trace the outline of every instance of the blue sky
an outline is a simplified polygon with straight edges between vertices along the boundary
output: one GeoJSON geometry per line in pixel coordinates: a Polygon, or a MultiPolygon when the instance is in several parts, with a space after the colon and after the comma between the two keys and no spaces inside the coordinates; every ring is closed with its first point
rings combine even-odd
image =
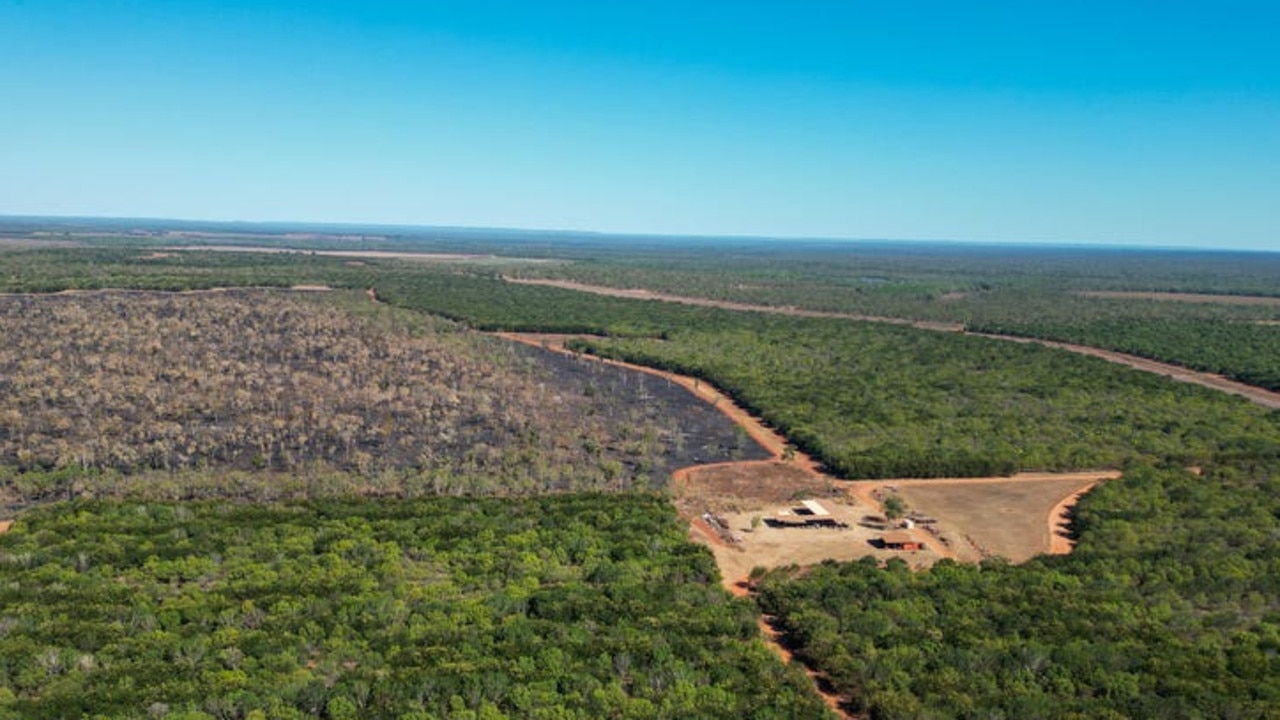
{"type": "Polygon", "coordinates": [[[900,0],[824,2],[479,2],[104,0],[0,0],[0,213],[490,226],[662,233],[1152,244],[1280,249],[1280,4],[1268,2],[981,2],[900,0]]]}

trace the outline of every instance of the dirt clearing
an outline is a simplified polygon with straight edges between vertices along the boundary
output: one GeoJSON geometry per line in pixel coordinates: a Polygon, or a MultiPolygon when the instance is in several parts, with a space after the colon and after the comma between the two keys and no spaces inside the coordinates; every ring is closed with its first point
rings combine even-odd
{"type": "Polygon", "coordinates": [[[924,525],[944,536],[958,536],[964,541],[951,543],[958,559],[971,562],[998,555],[1014,562],[1024,562],[1037,554],[1070,552],[1071,544],[1063,534],[1065,519],[1063,515],[1079,496],[1098,482],[1119,477],[1119,471],[1098,471],[1065,474],[1027,473],[1004,478],[967,478],[857,482],[854,495],[864,498],[871,496],[882,498],[895,493],[907,503],[911,511],[937,521],[924,525]]]}
{"type": "Polygon", "coordinates": [[[803,464],[773,460],[753,463],[730,463],[687,468],[676,473],[671,484],[673,500],[681,515],[693,519],[694,539],[707,545],[715,555],[726,584],[732,585],[748,575],[755,566],[770,568],[791,564],[810,565],[829,559],[845,561],[873,555],[883,560],[897,556],[917,567],[925,567],[948,555],[937,541],[920,551],[900,551],[885,549],[880,541],[884,531],[863,523],[867,515],[880,515],[880,509],[848,493],[849,483],[818,475],[803,464]],[[816,501],[838,527],[807,527],[787,526],[806,518],[804,500],[816,501]],[[726,523],[720,531],[701,516],[708,512],[726,523]]]}
{"type": "Polygon", "coordinates": [[[768,460],[754,463],[728,463],[687,468],[676,473],[671,486],[673,500],[679,510],[699,514],[708,510],[719,513],[733,513],[796,502],[802,499],[840,497],[845,494],[847,483],[816,476],[803,467],[787,462],[768,460]]]}

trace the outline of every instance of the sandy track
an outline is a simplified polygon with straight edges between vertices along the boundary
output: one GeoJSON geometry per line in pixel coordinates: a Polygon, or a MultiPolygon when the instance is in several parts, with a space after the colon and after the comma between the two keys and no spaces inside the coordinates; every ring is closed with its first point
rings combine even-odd
{"type": "MultiPolygon", "coordinates": [[[[812,683],[816,692],[832,712],[839,717],[849,720],[860,720],[861,717],[846,710],[846,699],[832,690],[828,678],[808,665],[803,665],[804,670],[812,683]]],[[[774,626],[772,617],[760,615],[756,621],[764,643],[785,663],[789,665],[795,662],[794,653],[783,644],[782,633],[774,626]]],[[[744,578],[736,582],[725,584],[730,593],[736,597],[749,597],[753,594],[748,580],[744,578]]]]}
{"type": "MultiPolygon", "coordinates": [[[[667,294],[640,289],[622,289],[564,281],[503,277],[506,281],[519,284],[540,285],[613,297],[654,300],[733,310],[806,317],[823,317],[902,325],[935,331],[964,332],[964,326],[960,324],[924,321],[914,321],[898,318],[806,310],[790,307],[758,305],[667,294]]],[[[1023,343],[1032,343],[1098,358],[1144,371],[1165,376],[1177,381],[1199,385],[1238,396],[1270,409],[1280,408],[1280,394],[1228,379],[1220,375],[1192,370],[1181,366],[1149,360],[1133,355],[1067,343],[1008,335],[965,332],[975,337],[1023,343]]],[[[1251,298],[1257,301],[1275,301],[1280,304],[1280,298],[1251,298]]],[[[1150,294],[1142,293],[1114,294],[1133,297],[1150,294]]],[[[1216,299],[1229,296],[1204,296],[1216,299]]]]}
{"type": "MultiPolygon", "coordinates": [[[[710,403],[732,420],[750,436],[774,455],[773,460],[733,462],[691,466],[675,470],[672,474],[672,483],[686,481],[695,470],[727,466],[760,465],[780,461],[788,442],[783,437],[735,404],[725,395],[712,386],[693,378],[634,364],[586,355],[591,360],[660,377],[683,387],[698,397],[710,403]]],[[[726,555],[738,555],[742,550],[729,544],[700,517],[690,517],[691,539],[704,543],[710,548],[720,567],[723,586],[733,595],[743,597],[749,594],[747,580],[736,572],[731,572],[724,561],[726,555]]],[[[493,333],[504,339],[569,355],[580,355],[565,347],[566,341],[574,337],[570,334],[493,333]]],[[[813,682],[815,691],[830,709],[841,718],[857,718],[844,709],[842,697],[827,691],[828,684],[825,676],[805,665],[805,672],[813,682]]],[[[781,633],[762,616],[758,620],[762,641],[787,664],[795,662],[793,655],[781,642],[781,633]]],[[[817,463],[797,450],[793,459],[787,462],[818,476],[817,463]]]]}
{"type": "Polygon", "coordinates": [[[1167,301],[1177,302],[1280,307],[1280,297],[1266,296],[1163,292],[1117,291],[1081,291],[1074,294],[1081,297],[1103,299],[1133,299],[1167,301]]]}
{"type": "Polygon", "coordinates": [[[638,288],[624,289],[557,280],[543,279],[523,279],[504,276],[503,280],[514,284],[537,285],[584,292],[597,295],[633,299],[652,300],[738,311],[758,312],[788,316],[844,319],[909,326],[939,331],[962,332],[964,328],[963,324],[932,321],[917,321],[899,318],[802,309],[791,306],[770,306],[666,294],[638,288]]]}
{"type": "Polygon", "coordinates": [[[1163,375],[1176,381],[1199,385],[1222,392],[1239,396],[1261,406],[1271,409],[1280,409],[1280,393],[1234,381],[1220,375],[1192,370],[1185,367],[1092,347],[1047,340],[981,333],[968,333],[974,336],[1021,343],[1032,343],[1098,358],[1155,374],[1163,375]]]}

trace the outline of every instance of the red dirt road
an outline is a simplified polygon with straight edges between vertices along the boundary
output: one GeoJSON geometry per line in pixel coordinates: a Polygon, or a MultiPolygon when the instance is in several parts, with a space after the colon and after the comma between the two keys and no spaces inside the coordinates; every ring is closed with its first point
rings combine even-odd
{"type": "MultiPolygon", "coordinates": [[[[780,460],[789,444],[786,439],[760,420],[733,403],[731,399],[706,382],[644,366],[585,355],[595,361],[647,373],[681,385],[718,409],[775,456],[773,461],[753,461],[686,467],[673,471],[673,482],[686,480],[694,470],[725,465],[758,465],[780,460]]],[[[907,485],[919,483],[969,484],[1023,482],[1042,480],[1078,479],[1089,484],[1063,499],[1045,519],[1054,542],[1050,552],[1069,553],[1072,544],[1058,533],[1063,513],[1082,494],[1099,481],[1119,477],[1114,470],[1070,474],[1024,473],[1011,477],[973,478],[911,479],[851,483],[849,492],[874,513],[883,514],[883,508],[873,492],[887,485],[907,485]]],[[[508,340],[567,354],[577,354],[565,348],[565,342],[574,336],[566,335],[525,333],[496,333],[508,340]]],[[[844,698],[826,690],[829,686],[824,675],[806,666],[805,671],[814,683],[815,690],[833,712],[841,718],[858,719],[844,708],[844,698]]],[[[780,642],[780,633],[762,616],[758,622],[764,642],[787,663],[795,661],[793,656],[780,642]]],[[[700,518],[690,518],[690,531],[708,544],[729,550],[736,550],[700,518]]],[[[956,553],[918,527],[908,531],[940,555],[955,559],[956,553]]],[[[746,578],[737,578],[722,568],[722,582],[728,591],[739,598],[750,594],[746,578]]],[[[816,478],[825,478],[812,458],[797,450],[789,463],[816,478]]]]}
{"type": "MultiPolygon", "coordinates": [[[[784,438],[739,407],[727,396],[711,385],[697,379],[668,372],[645,366],[587,355],[583,356],[608,365],[626,368],[659,377],[681,386],[710,404],[735,422],[754,440],[775,456],[775,460],[780,459],[788,443],[784,438]]],[[[540,347],[564,354],[579,355],[565,348],[565,342],[576,336],[553,334],[523,333],[495,333],[498,337],[536,347],[540,347]]],[[[817,466],[811,459],[797,452],[794,462],[813,469],[817,466]]]]}
{"type": "MultiPolygon", "coordinates": [[[[850,494],[876,514],[883,514],[883,509],[874,492],[888,485],[937,484],[983,484],[1073,479],[1088,484],[1084,489],[1074,492],[1058,504],[1046,519],[1051,539],[1050,553],[1062,554],[1070,552],[1071,543],[1058,532],[1062,514],[1086,491],[1099,481],[1114,479],[1121,475],[1118,471],[1105,470],[1071,473],[1020,473],[1010,477],[911,479],[891,479],[876,481],[858,481],[850,484],[850,494]]],[[[640,365],[587,356],[596,361],[647,373],[678,384],[714,406],[737,424],[779,460],[789,444],[786,439],[760,420],[733,403],[731,399],[706,382],[640,365]]],[[[497,336],[513,341],[562,353],[575,354],[565,347],[565,342],[573,336],[567,335],[527,333],[497,333],[497,336]]],[[[956,559],[956,553],[919,528],[907,531],[942,556],[956,559]]],[[[819,464],[806,454],[797,450],[789,464],[802,469],[813,477],[826,479],[819,469],[819,464]]],[[[712,544],[724,546],[724,541],[708,527],[691,522],[691,529],[712,544]]],[[[708,466],[693,466],[676,470],[672,480],[685,479],[691,471],[708,466]]],[[[728,582],[729,573],[722,573],[728,582]]]]}
{"type": "Polygon", "coordinates": [[[974,336],[1021,343],[1032,343],[1098,358],[1148,372],[1165,376],[1177,381],[1199,385],[1226,393],[1240,396],[1254,403],[1270,409],[1280,409],[1280,393],[1234,381],[1220,375],[1192,370],[1184,367],[1092,347],[1046,340],[979,333],[968,333],[974,336]]]}
{"type": "MultiPolygon", "coordinates": [[[[711,404],[732,420],[779,460],[788,444],[784,438],[742,409],[711,385],[692,378],[633,364],[587,356],[596,361],[643,372],[677,383],[711,404]]],[[[565,347],[565,341],[573,336],[524,333],[496,333],[501,338],[566,354],[576,354],[565,347]]],[[[806,666],[805,671],[813,681],[815,690],[829,708],[841,718],[852,719],[857,717],[843,710],[841,697],[824,691],[826,680],[821,674],[806,666]]],[[[758,621],[763,641],[787,664],[794,662],[793,656],[780,642],[780,633],[762,617],[758,621]]],[[[728,544],[700,518],[690,518],[691,533],[695,533],[709,544],[729,548],[728,544]]],[[[749,595],[745,578],[738,580],[722,571],[722,583],[729,592],[738,597],[749,595]]],[[[814,475],[819,475],[816,462],[798,450],[790,462],[814,475]]],[[[709,466],[691,466],[673,471],[673,481],[686,479],[693,470],[709,466]]]]}
{"type": "MultiPolygon", "coordinates": [[[[709,384],[696,379],[644,366],[590,356],[597,361],[654,375],[679,384],[714,406],[741,427],[751,437],[773,454],[775,460],[780,460],[789,444],[786,439],[760,420],[735,404],[731,399],[709,384]]],[[[563,353],[575,354],[565,348],[565,342],[573,336],[530,333],[496,333],[498,337],[563,353]]],[[[806,454],[794,449],[794,456],[787,464],[802,468],[813,477],[826,478],[819,470],[819,464],[806,454]]],[[[942,546],[921,529],[912,529],[910,533],[945,557],[956,558],[951,550],[942,546]]],[[[874,513],[883,513],[880,503],[867,492],[865,496],[854,491],[858,498],[874,513]]],[[[723,544],[715,533],[708,532],[695,523],[691,526],[716,544],[723,544]]],[[[676,470],[673,477],[679,478],[702,465],[676,470]]]]}

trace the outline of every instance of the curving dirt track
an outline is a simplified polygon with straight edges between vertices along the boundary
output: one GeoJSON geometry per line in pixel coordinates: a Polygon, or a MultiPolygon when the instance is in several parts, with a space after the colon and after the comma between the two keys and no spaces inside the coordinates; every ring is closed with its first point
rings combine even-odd
{"type": "MultiPolygon", "coordinates": [[[[622,289],[564,281],[533,279],[520,279],[504,277],[506,281],[519,284],[542,285],[606,296],[654,300],[725,309],[805,317],[823,317],[911,326],[922,329],[951,332],[964,332],[964,325],[944,322],[914,321],[898,318],[806,310],[790,307],[757,305],[659,293],[641,289],[622,289]]],[[[1015,336],[984,333],[964,333],[990,339],[1024,343],[1032,343],[1098,358],[1156,374],[1164,375],[1174,380],[1199,385],[1238,396],[1270,409],[1280,409],[1280,394],[1227,379],[1223,376],[1193,370],[1180,366],[1145,359],[1137,356],[1080,345],[1015,336]]]]}
{"type": "MultiPolygon", "coordinates": [[[[607,365],[621,367],[659,377],[681,386],[710,404],[731,419],[753,439],[777,458],[781,457],[788,443],[783,437],[739,407],[728,397],[711,385],[697,379],[660,370],[650,367],[587,355],[583,356],[607,365]]],[[[574,335],[499,332],[494,334],[501,338],[574,356],[581,355],[565,348],[565,343],[574,335]]],[[[816,469],[817,464],[797,451],[794,462],[816,469]]]]}
{"type": "MultiPolygon", "coordinates": [[[[883,514],[882,497],[886,488],[937,487],[950,485],[995,486],[1035,483],[1056,483],[1069,489],[1066,495],[1056,501],[1042,522],[1033,523],[1042,531],[1040,540],[1024,542],[1030,550],[1019,554],[1028,557],[1038,552],[1065,553],[1071,550],[1070,542],[1059,532],[1063,515],[1076,499],[1098,482],[1118,478],[1121,474],[1113,469],[1071,473],[1022,473],[1008,477],[911,479],[848,482],[847,496],[873,514],[883,514]]],[[[819,464],[806,454],[792,448],[792,459],[782,460],[789,445],[785,438],[743,409],[711,385],[696,379],[640,365],[588,356],[599,362],[647,373],[680,385],[709,403],[736,423],[754,440],[774,455],[772,460],[690,466],[673,471],[672,486],[677,487],[708,471],[725,468],[741,468],[764,472],[772,465],[786,467],[789,473],[799,471],[810,480],[835,481],[821,472],[819,464]]],[[[756,558],[742,557],[741,549],[728,544],[713,530],[686,509],[694,533],[712,548],[728,587],[732,588],[731,578],[739,578],[756,558]]],[[[938,556],[964,561],[980,559],[982,553],[959,542],[945,543],[917,526],[908,531],[938,556]]],[[[575,354],[564,345],[573,335],[526,333],[496,333],[498,337],[566,354],[575,354]]],[[[784,564],[788,559],[780,557],[775,559],[784,564]]]]}
{"type": "Polygon", "coordinates": [[[518,278],[503,276],[504,281],[515,284],[538,285],[582,292],[604,296],[646,300],[653,300],[739,311],[759,312],[798,317],[833,318],[903,325],[939,331],[962,332],[964,328],[963,324],[934,321],[917,321],[899,318],[802,309],[791,306],[770,306],[666,294],[638,288],[624,289],[559,280],[518,278]]]}
{"type": "MultiPolygon", "coordinates": [[[[586,355],[596,361],[657,376],[680,385],[714,406],[746,431],[748,435],[774,455],[774,460],[727,463],[692,466],[678,469],[672,473],[672,484],[687,482],[692,474],[699,470],[729,466],[750,466],[780,462],[788,443],[783,437],[738,406],[714,387],[696,379],[644,366],[586,355]]],[[[722,559],[728,554],[739,554],[741,550],[727,542],[702,518],[695,515],[689,518],[691,533],[711,549],[721,568],[722,584],[732,594],[739,597],[750,595],[746,577],[728,571],[722,559]]],[[[578,355],[564,346],[573,335],[503,332],[494,335],[508,340],[565,354],[578,355]]],[[[828,684],[823,675],[806,666],[804,670],[814,683],[815,690],[833,712],[843,718],[857,718],[845,709],[842,697],[827,690],[828,684]]],[[[788,665],[794,661],[792,653],[781,643],[780,632],[762,616],[758,621],[763,641],[788,665]]],[[[806,474],[820,476],[817,463],[797,450],[787,465],[802,468],[806,474]]]]}
{"type": "MultiPolygon", "coordinates": [[[[760,420],[736,405],[725,395],[709,384],[696,379],[644,366],[601,358],[592,358],[597,361],[650,374],[680,385],[711,404],[741,427],[753,439],[774,455],[773,461],[691,466],[675,470],[672,480],[673,487],[688,481],[698,473],[720,467],[764,467],[770,464],[780,464],[794,471],[798,469],[812,480],[838,482],[820,471],[820,464],[806,454],[792,448],[790,460],[782,459],[789,445],[786,439],[760,420]]],[[[726,582],[745,574],[756,560],[763,560],[766,565],[795,563],[796,557],[770,553],[762,557],[745,557],[740,548],[729,545],[718,534],[696,520],[696,514],[685,511],[685,515],[690,516],[691,528],[699,540],[704,542],[713,550],[726,582]]],[[[954,548],[959,542],[948,544],[931,535],[920,526],[906,531],[929,548],[923,560],[927,565],[938,558],[971,559],[977,551],[957,553],[954,548]]],[[[880,486],[893,484],[898,481],[888,480],[876,483],[858,482],[849,484],[848,497],[870,514],[883,515],[883,509],[876,491],[880,486]]],[[[498,337],[562,353],[577,354],[566,348],[565,343],[573,335],[526,333],[495,333],[498,337]]],[[[975,483],[1009,483],[1009,477],[955,479],[950,482],[975,483]]],[[[1056,521],[1045,523],[1050,533],[1056,530],[1056,521]]],[[[861,555],[870,554],[870,549],[856,551],[861,555]]],[[[803,551],[816,548],[803,548],[801,555],[812,554],[803,551]]]]}

